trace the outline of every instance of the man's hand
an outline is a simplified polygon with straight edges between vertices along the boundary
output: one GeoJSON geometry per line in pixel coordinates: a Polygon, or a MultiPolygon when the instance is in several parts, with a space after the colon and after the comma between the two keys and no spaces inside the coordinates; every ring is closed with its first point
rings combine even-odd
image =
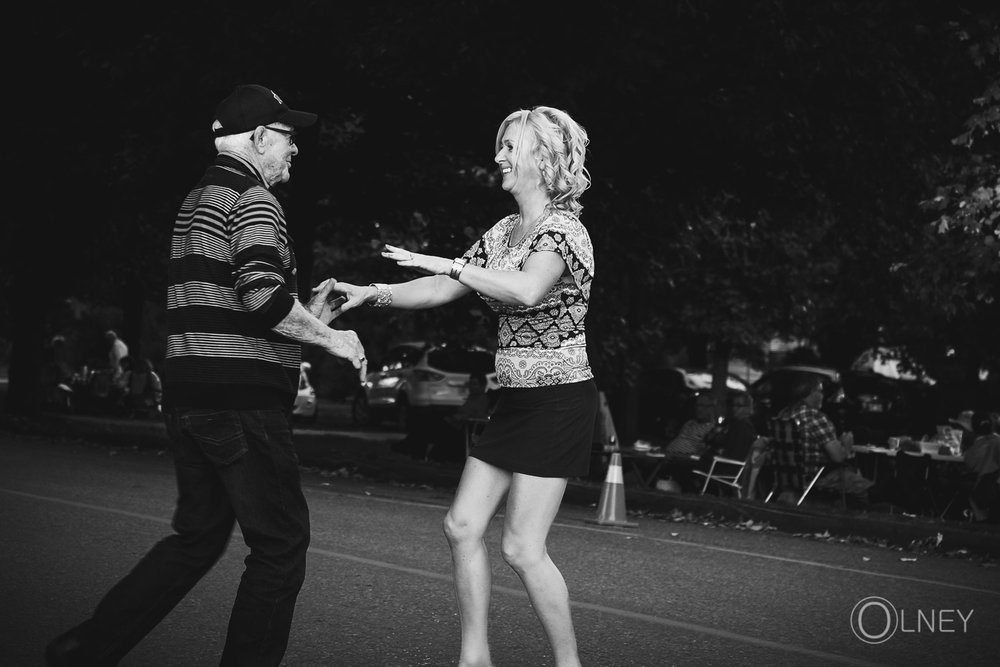
{"type": "Polygon", "coordinates": [[[363,382],[367,371],[367,365],[364,349],[356,333],[349,330],[337,330],[330,328],[324,317],[332,319],[334,314],[345,308],[333,306],[327,302],[335,282],[332,279],[323,283],[314,290],[314,296],[307,305],[295,300],[288,314],[271,329],[277,333],[299,343],[318,346],[332,355],[348,360],[360,371],[360,376],[363,382]]]}
{"type": "Polygon", "coordinates": [[[337,281],[331,278],[324,281],[311,290],[311,297],[307,305],[309,312],[325,324],[329,324],[333,320],[340,316],[343,312],[342,306],[346,302],[346,298],[338,296],[335,291],[337,281]]]}
{"type": "Polygon", "coordinates": [[[845,458],[848,459],[854,458],[853,446],[854,444],[854,437],[852,432],[846,431],[841,434],[839,439],[844,451],[845,458]]]}
{"type": "Polygon", "coordinates": [[[355,368],[359,370],[359,376],[363,383],[367,374],[367,362],[364,349],[356,333],[351,330],[330,330],[327,341],[322,347],[330,354],[350,361],[355,368]]]}

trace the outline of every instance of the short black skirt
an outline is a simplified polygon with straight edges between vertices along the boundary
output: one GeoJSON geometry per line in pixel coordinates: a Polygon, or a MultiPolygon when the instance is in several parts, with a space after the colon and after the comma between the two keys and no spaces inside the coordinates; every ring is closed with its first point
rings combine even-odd
{"type": "Polygon", "coordinates": [[[496,407],[470,455],[485,462],[507,471],[543,477],[579,477],[588,475],[598,404],[598,392],[594,380],[534,388],[501,388],[496,407]]]}

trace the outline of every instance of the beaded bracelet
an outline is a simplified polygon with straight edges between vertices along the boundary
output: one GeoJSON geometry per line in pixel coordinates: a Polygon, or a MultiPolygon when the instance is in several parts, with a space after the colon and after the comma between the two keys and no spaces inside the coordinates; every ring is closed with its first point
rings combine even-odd
{"type": "Polygon", "coordinates": [[[466,265],[468,260],[464,258],[460,257],[454,259],[451,268],[449,272],[450,277],[455,280],[459,280],[459,276],[466,265]]]}
{"type": "Polygon", "coordinates": [[[368,303],[371,307],[380,308],[389,306],[392,302],[392,292],[391,288],[388,284],[380,283],[371,283],[370,286],[376,287],[377,292],[375,300],[368,303]]]}

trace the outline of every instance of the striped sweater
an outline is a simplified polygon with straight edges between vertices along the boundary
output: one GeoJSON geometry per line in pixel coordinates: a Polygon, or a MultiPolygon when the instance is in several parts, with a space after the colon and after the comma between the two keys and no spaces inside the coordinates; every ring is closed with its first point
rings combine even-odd
{"type": "Polygon", "coordinates": [[[293,403],[298,384],[302,346],[270,330],[289,313],[297,296],[296,263],[282,207],[265,185],[261,174],[245,160],[232,154],[219,154],[195,188],[187,194],[174,223],[168,269],[167,312],[167,341],[164,384],[164,406],[173,407],[223,409],[289,409],[293,403]]]}

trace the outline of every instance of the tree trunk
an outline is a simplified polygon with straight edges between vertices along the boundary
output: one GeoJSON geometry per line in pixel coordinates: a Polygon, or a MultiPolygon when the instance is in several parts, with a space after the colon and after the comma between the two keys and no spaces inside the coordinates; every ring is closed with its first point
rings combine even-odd
{"type": "Polygon", "coordinates": [[[23,416],[35,416],[41,411],[45,389],[42,385],[42,374],[44,359],[44,326],[47,303],[38,297],[32,277],[24,274],[31,271],[25,266],[12,282],[11,297],[12,308],[11,344],[8,393],[4,408],[9,414],[23,416]]]}
{"type": "Polygon", "coordinates": [[[123,315],[122,330],[121,334],[123,339],[129,347],[129,356],[134,360],[143,356],[143,331],[145,308],[145,290],[140,281],[134,281],[134,283],[124,290],[122,307],[123,315]]]}
{"type": "MultiPolygon", "coordinates": [[[[636,438],[639,425],[639,412],[640,398],[639,375],[631,372],[626,363],[618,364],[617,395],[612,395],[609,399],[613,414],[618,415],[619,444],[626,443],[630,446],[636,438]]],[[[628,315],[630,323],[642,322],[647,308],[640,292],[632,287],[640,282],[636,277],[639,268],[633,266],[623,277],[623,292],[629,296],[628,315]]],[[[636,355],[637,342],[635,336],[631,335],[625,337],[628,347],[628,356],[636,355]]],[[[632,324],[633,329],[638,325],[632,324]]]]}
{"type": "Polygon", "coordinates": [[[712,347],[711,356],[712,388],[712,395],[719,409],[719,415],[725,415],[727,408],[727,397],[728,371],[732,345],[729,341],[715,341],[712,347]]]}

